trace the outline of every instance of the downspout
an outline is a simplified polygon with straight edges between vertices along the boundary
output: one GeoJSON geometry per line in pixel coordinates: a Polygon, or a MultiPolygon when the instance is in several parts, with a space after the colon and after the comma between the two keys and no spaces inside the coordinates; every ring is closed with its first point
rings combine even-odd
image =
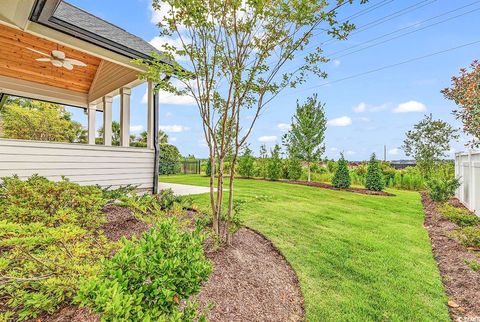
{"type": "Polygon", "coordinates": [[[159,124],[159,101],[158,92],[154,90],[153,99],[153,125],[154,155],[153,188],[153,194],[158,194],[159,190],[159,157],[160,153],[159,148],[159,140],[158,136],[159,124]]]}
{"type": "MultiPolygon", "coordinates": [[[[153,99],[153,126],[154,154],[153,189],[153,194],[158,194],[159,190],[159,159],[160,155],[159,138],[158,133],[159,135],[159,95],[158,91],[154,90],[153,99]]],[[[167,82],[170,78],[170,76],[167,76],[162,80],[167,82]]]]}

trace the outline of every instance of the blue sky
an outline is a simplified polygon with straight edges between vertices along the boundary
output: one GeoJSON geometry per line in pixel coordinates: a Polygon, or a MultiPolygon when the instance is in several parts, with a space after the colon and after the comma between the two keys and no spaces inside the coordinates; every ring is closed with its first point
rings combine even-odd
{"type": "MultiPolygon", "coordinates": [[[[297,99],[301,101],[315,92],[326,105],[325,109],[329,124],[326,134],[326,157],[337,158],[342,150],[350,160],[366,160],[373,151],[382,157],[385,144],[388,151],[387,159],[401,159],[405,157],[399,148],[407,131],[427,113],[432,113],[435,118],[440,118],[457,127],[462,125],[450,114],[455,104],[444,99],[439,90],[449,85],[451,76],[457,74],[460,68],[468,66],[472,60],[478,58],[480,43],[475,44],[406,64],[342,81],[335,81],[390,65],[480,40],[479,28],[480,14],[480,1],[417,0],[413,1],[386,0],[373,0],[367,5],[343,6],[339,13],[339,18],[351,16],[365,9],[379,7],[351,20],[360,28],[366,25],[370,28],[352,35],[347,41],[338,41],[327,43],[324,48],[325,54],[333,59],[322,67],[330,74],[327,80],[312,77],[305,85],[293,90],[287,90],[271,103],[255,127],[249,139],[250,146],[257,154],[261,143],[270,147],[281,142],[281,138],[295,110],[297,99]],[[389,33],[393,34],[378,41],[405,33],[409,34],[373,47],[340,57],[341,55],[374,44],[365,42],[389,33]],[[375,26],[367,24],[385,17],[390,20],[375,26]],[[353,46],[357,46],[349,50],[336,53],[353,46]]],[[[204,144],[200,118],[196,106],[191,104],[187,98],[165,97],[161,99],[160,124],[183,155],[192,154],[198,157],[206,157],[208,152],[204,144]]],[[[152,20],[152,12],[149,0],[122,1],[122,5],[118,5],[118,0],[69,0],[69,2],[125,29],[148,41],[154,41],[159,32],[152,20]]],[[[146,127],[146,105],[142,101],[145,91],[145,86],[140,86],[132,92],[132,130],[139,131],[146,127]]],[[[454,143],[452,152],[463,150],[467,138],[463,135],[459,143],[454,143]]],[[[76,110],[73,117],[85,123],[86,117],[82,111],[76,110]]],[[[325,34],[315,35],[313,42],[322,42],[328,39],[325,34]]],[[[114,102],[114,119],[119,119],[118,98],[114,102]]],[[[99,113],[97,124],[102,120],[99,113]]],[[[299,63],[292,62],[292,67],[299,63]]]]}

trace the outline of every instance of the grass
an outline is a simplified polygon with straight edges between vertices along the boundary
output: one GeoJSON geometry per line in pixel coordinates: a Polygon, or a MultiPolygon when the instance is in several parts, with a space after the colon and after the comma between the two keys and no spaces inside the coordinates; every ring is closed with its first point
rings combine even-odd
{"type": "MultiPolygon", "coordinates": [[[[241,216],[245,224],[263,233],[281,250],[293,267],[299,277],[305,300],[307,319],[311,321],[449,321],[446,299],[427,233],[423,227],[423,213],[419,193],[391,190],[397,196],[393,197],[369,196],[283,183],[240,179],[236,181],[235,196],[247,202],[241,216]]],[[[208,178],[196,175],[160,177],[161,182],[179,183],[208,186],[208,178]]],[[[208,194],[193,196],[194,201],[201,207],[208,208],[208,194]]]]}

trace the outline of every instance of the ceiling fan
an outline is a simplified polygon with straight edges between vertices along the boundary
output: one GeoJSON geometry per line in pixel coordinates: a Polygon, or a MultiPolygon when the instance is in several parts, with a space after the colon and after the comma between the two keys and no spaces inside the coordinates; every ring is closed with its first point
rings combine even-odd
{"type": "Polygon", "coordinates": [[[47,54],[37,50],[26,47],[31,51],[35,52],[42,55],[47,56],[35,59],[40,62],[51,62],[52,65],[56,67],[63,67],[69,70],[73,70],[74,66],[79,66],[84,67],[88,66],[86,64],[78,60],[70,58],[66,58],[65,52],[58,50],[52,50],[51,54],[47,54]]]}

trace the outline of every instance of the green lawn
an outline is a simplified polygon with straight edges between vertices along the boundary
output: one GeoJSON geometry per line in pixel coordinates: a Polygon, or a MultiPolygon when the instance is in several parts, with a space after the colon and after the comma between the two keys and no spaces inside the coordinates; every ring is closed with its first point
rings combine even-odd
{"type": "MultiPolygon", "coordinates": [[[[305,300],[308,321],[449,321],[446,298],[427,233],[423,227],[423,214],[419,193],[392,190],[398,196],[392,197],[369,196],[283,183],[251,180],[236,180],[235,196],[247,201],[241,217],[246,225],[263,233],[282,251],[299,276],[305,300]]],[[[208,186],[207,177],[179,175],[175,176],[161,177],[160,181],[208,186]]],[[[198,195],[192,198],[202,207],[208,206],[208,195],[198,195]]]]}

